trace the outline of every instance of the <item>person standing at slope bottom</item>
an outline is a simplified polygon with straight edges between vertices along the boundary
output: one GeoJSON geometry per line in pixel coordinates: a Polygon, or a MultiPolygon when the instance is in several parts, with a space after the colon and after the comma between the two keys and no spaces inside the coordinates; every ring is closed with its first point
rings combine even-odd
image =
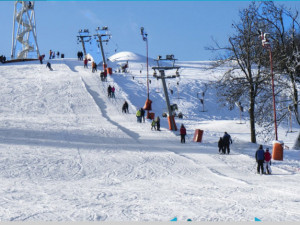
{"type": "Polygon", "coordinates": [[[111,91],[111,97],[114,98],[115,98],[115,88],[116,87],[112,86],[111,91]]]}
{"type": "Polygon", "coordinates": [[[86,57],[84,60],[84,68],[88,68],[88,59],[86,57]]]}
{"type": "Polygon", "coordinates": [[[140,109],[141,113],[141,118],[144,123],[145,123],[145,110],[142,108],[140,109]]]}
{"type": "Polygon", "coordinates": [[[269,151],[269,148],[266,148],[266,152],[264,154],[264,161],[265,159],[264,164],[264,170],[266,174],[270,174],[272,173],[271,166],[271,155],[269,151]]]}
{"type": "Polygon", "coordinates": [[[112,88],[110,84],[107,89],[108,97],[111,98],[112,94],[112,88]]]}
{"type": "Polygon", "coordinates": [[[263,147],[261,144],[255,154],[255,156],[257,164],[257,173],[260,174],[258,173],[263,174],[264,172],[263,167],[264,161],[264,157],[265,151],[264,153],[263,147]]]}
{"type": "Polygon", "coordinates": [[[182,123],[181,126],[180,131],[181,139],[181,143],[185,143],[186,129],[182,123]]]}
{"type": "Polygon", "coordinates": [[[159,131],[160,131],[160,118],[158,115],[155,120],[156,124],[156,130],[159,131]]]}
{"type": "Polygon", "coordinates": [[[223,140],[221,136],[218,142],[219,153],[221,154],[224,153],[224,149],[223,151],[224,147],[223,140]]]}
{"type": "Polygon", "coordinates": [[[139,108],[136,113],[137,121],[137,122],[141,123],[142,122],[141,117],[141,112],[139,108]]]}
{"type": "Polygon", "coordinates": [[[226,132],[225,131],[223,138],[223,145],[224,145],[223,149],[223,153],[226,154],[226,150],[227,150],[227,154],[231,153],[230,152],[230,144],[232,144],[232,140],[230,135],[226,132]]]}

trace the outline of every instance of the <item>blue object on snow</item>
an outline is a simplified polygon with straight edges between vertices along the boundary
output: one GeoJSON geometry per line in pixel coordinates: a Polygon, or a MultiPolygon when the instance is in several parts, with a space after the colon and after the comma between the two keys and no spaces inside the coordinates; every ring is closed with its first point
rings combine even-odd
{"type": "Polygon", "coordinates": [[[261,221],[261,220],[255,217],[255,221],[261,221]]]}
{"type": "Polygon", "coordinates": [[[177,217],[174,217],[174,218],[169,221],[177,221],[177,217]]]}

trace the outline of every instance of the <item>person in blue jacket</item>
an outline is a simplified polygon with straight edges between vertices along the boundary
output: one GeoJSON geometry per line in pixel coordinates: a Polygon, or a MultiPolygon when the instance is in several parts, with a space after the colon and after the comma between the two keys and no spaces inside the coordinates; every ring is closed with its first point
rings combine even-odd
{"type": "Polygon", "coordinates": [[[264,153],[263,147],[261,144],[255,154],[256,161],[257,163],[257,173],[260,174],[258,173],[263,174],[264,172],[264,168],[263,170],[264,164],[264,157],[265,151],[264,153]]]}

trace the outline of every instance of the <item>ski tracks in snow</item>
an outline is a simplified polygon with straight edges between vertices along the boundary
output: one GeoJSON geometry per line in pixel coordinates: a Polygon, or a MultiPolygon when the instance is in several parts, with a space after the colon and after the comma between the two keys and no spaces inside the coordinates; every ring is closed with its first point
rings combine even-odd
{"type": "Polygon", "coordinates": [[[86,83],[88,82],[83,78],[81,76],[81,79],[87,91],[90,95],[94,101],[98,108],[101,112],[103,117],[112,124],[112,125],[117,127],[123,132],[137,142],[138,142],[139,135],[136,133],[126,128],[110,118],[109,114],[107,110],[107,106],[105,102],[100,96],[99,90],[98,88],[98,92],[95,90],[93,90],[94,87],[98,87],[97,84],[99,85],[99,83],[94,84],[94,85],[86,83]]]}

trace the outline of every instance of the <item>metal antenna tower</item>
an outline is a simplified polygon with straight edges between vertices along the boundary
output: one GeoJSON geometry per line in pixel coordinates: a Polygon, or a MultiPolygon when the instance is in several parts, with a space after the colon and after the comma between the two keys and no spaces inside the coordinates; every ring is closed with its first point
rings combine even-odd
{"type": "Polygon", "coordinates": [[[15,1],[14,13],[13,30],[12,42],[12,46],[11,59],[21,59],[38,58],[40,55],[37,40],[36,30],[35,15],[34,9],[35,3],[34,1],[15,1]]]}

